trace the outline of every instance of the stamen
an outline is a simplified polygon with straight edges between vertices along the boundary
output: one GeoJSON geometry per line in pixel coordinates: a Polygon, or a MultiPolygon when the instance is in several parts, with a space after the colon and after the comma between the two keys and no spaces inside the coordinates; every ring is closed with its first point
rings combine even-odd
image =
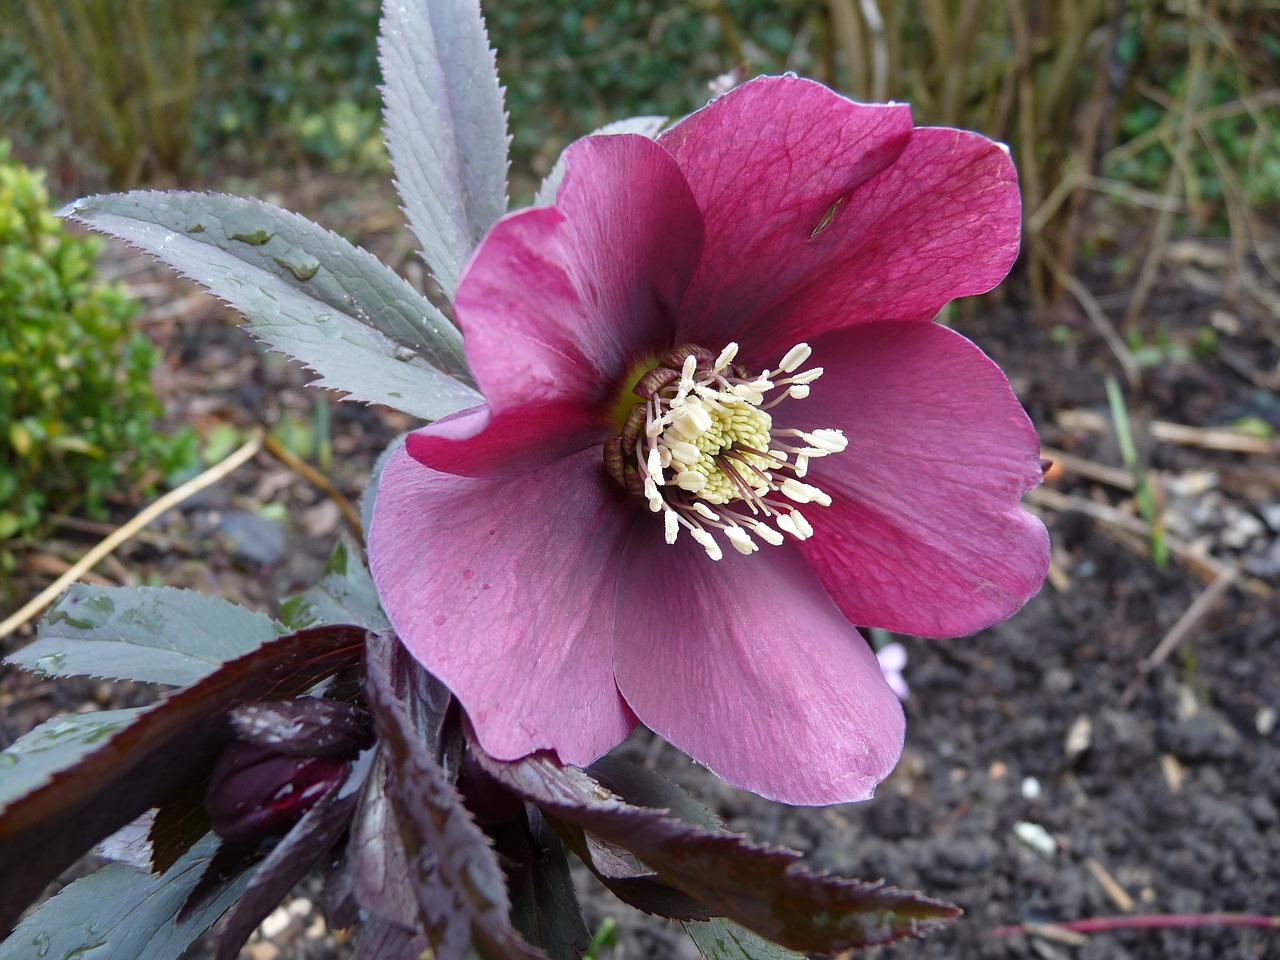
{"type": "Polygon", "coordinates": [[[785,372],[791,373],[804,363],[812,353],[811,348],[805,343],[799,343],[791,348],[784,356],[778,367],[785,372]]]}
{"type": "Polygon", "coordinates": [[[679,516],[672,510],[668,509],[665,513],[664,517],[665,531],[665,539],[667,544],[675,544],[679,529],[679,516]]]}
{"type": "Polygon", "coordinates": [[[704,529],[700,528],[696,528],[690,531],[691,535],[699,544],[703,546],[707,554],[713,561],[717,561],[721,559],[723,555],[721,549],[712,536],[704,529]]]}
{"type": "Polygon", "coordinates": [[[731,545],[741,554],[748,555],[758,550],[758,546],[741,526],[734,525],[726,528],[724,532],[731,545]]]}
{"type": "Polygon", "coordinates": [[[805,343],[788,350],[775,370],[752,374],[736,363],[738,344],[728,343],[717,356],[699,346],[686,344],[673,348],[657,365],[638,379],[632,391],[640,398],[625,419],[621,434],[606,441],[604,452],[606,471],[628,489],[642,494],[651,512],[662,514],[665,541],[675,543],[683,526],[713,561],[723,558],[716,531],[741,555],[759,551],[757,538],[774,547],[783,543],[787,535],[802,540],[813,535],[813,528],[795,505],[830,506],[831,498],[819,488],[804,481],[810,460],[845,451],[849,443],[839,429],[775,429],[768,410],[784,400],[804,398],[823,369],[799,370],[813,352],[805,343]]]}

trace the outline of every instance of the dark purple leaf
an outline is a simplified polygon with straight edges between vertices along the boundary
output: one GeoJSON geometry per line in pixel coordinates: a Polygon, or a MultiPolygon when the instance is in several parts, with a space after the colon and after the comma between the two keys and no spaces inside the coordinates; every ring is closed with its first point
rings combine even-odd
{"type": "Polygon", "coordinates": [[[0,811],[0,930],[8,930],[21,911],[53,878],[101,839],[180,792],[191,779],[203,777],[232,736],[224,715],[229,708],[244,701],[281,699],[301,695],[326,678],[358,663],[366,631],[358,627],[315,628],[268,641],[244,656],[229,661],[204,678],[138,714],[123,728],[112,731],[39,781],[32,789],[0,811]]]}
{"type": "Polygon", "coordinates": [[[706,807],[673,782],[633,763],[606,755],[587,767],[587,773],[601,785],[633,806],[667,810],[674,817],[687,823],[716,832],[729,832],[721,820],[706,807]]]}
{"type": "Polygon", "coordinates": [[[281,755],[312,758],[323,757],[349,760],[372,744],[372,719],[366,710],[352,703],[314,698],[297,698],[288,700],[247,704],[233,708],[230,715],[232,725],[239,739],[268,748],[281,755]]]}
{"type": "Polygon", "coordinates": [[[347,850],[353,895],[360,906],[372,916],[406,931],[420,931],[421,923],[416,896],[407,881],[409,865],[400,836],[400,826],[387,795],[385,756],[379,749],[358,805],[347,850]]]}
{"type": "Polygon", "coordinates": [[[543,949],[552,960],[578,960],[589,945],[590,936],[577,899],[563,845],[555,832],[536,808],[528,806],[527,821],[505,824],[505,835],[499,832],[497,844],[508,879],[512,908],[512,921],[527,942],[543,949]]]}
{"type": "Polygon", "coordinates": [[[338,854],[325,873],[320,900],[320,907],[325,920],[330,929],[344,929],[356,926],[361,920],[361,908],[354,894],[349,853],[350,840],[337,851],[338,854]]]}
{"type": "Polygon", "coordinates": [[[398,824],[408,863],[407,878],[416,896],[421,920],[438,960],[465,960],[473,949],[488,960],[545,960],[545,954],[523,942],[509,922],[510,906],[501,870],[487,837],[476,826],[457,792],[423,740],[404,702],[412,677],[422,669],[398,654],[398,644],[387,634],[370,635],[366,650],[366,699],[373,713],[387,766],[387,794],[398,824]]]}
{"type": "Polygon", "coordinates": [[[359,795],[355,789],[345,792],[338,786],[306,812],[292,829],[253,870],[246,890],[228,912],[215,954],[216,960],[234,960],[250,935],[319,858],[329,852],[350,821],[359,795]]]}
{"type": "Polygon", "coordinates": [[[152,860],[150,867],[153,872],[161,872],[167,870],[197,841],[211,830],[211,823],[205,808],[205,785],[197,779],[187,781],[182,788],[159,805],[148,835],[151,844],[152,860]]]}
{"type": "Polygon", "coordinates": [[[801,867],[796,852],[764,847],[735,834],[713,831],[677,820],[662,811],[627,804],[580,769],[563,767],[544,754],[505,764],[482,756],[492,775],[559,820],[569,822],[635,854],[659,879],[702,903],[713,916],[723,916],[788,949],[828,953],[886,943],[932,930],[960,914],[957,907],[876,882],[872,883],[811,872],[801,867]]]}
{"type": "Polygon", "coordinates": [[[417,960],[430,955],[430,945],[425,935],[419,931],[409,931],[375,917],[360,925],[355,937],[352,960],[417,960]]]}

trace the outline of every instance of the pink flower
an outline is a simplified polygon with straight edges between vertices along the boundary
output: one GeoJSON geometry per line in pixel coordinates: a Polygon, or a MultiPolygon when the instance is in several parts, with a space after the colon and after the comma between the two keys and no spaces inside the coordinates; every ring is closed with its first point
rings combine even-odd
{"type": "Polygon", "coordinates": [[[1004,148],[970,132],[913,127],[907,106],[856,104],[811,81],[763,77],[730,91],[653,141],[634,135],[590,137],[571,146],[555,206],[513,212],[494,226],[467,266],[454,303],[470,365],[488,403],[417,431],[388,462],[379,487],[370,545],[371,567],[387,612],[407,649],[460,698],[486,750],[502,760],[553,749],[564,763],[586,764],[619,743],[640,720],[731,783],[785,802],[813,804],[865,799],[898,760],[904,735],[902,707],[854,623],[931,636],[963,635],[1010,616],[1040,587],[1048,565],[1047,532],[1019,503],[1041,477],[1036,433],[997,367],[968,340],[930,321],[951,298],[987,291],[1004,277],[1017,254],[1020,210],[1014,170],[1004,148]]]}

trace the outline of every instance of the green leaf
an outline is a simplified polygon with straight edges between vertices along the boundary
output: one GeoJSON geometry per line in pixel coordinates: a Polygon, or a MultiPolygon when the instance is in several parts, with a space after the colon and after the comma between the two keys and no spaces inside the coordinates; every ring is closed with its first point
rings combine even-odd
{"type": "Polygon", "coordinates": [[[385,126],[389,151],[409,224],[440,287],[452,300],[463,267],[473,248],[506,209],[506,178],[509,140],[502,92],[478,0],[394,0],[385,4],[379,47],[384,80],[385,126]]]}
{"type": "Polygon", "coordinates": [[[458,330],[434,306],[376,258],[303,217],[259,201],[215,194],[140,191],[83,198],[59,213],[138,246],[209,289],[244,315],[251,333],[321,374],[315,385],[348,392],[351,399],[383,404],[429,420],[482,402],[479,394],[471,388],[458,330]]]}
{"type": "MultiPolygon", "coordinates": [[[[618,120],[592,131],[591,136],[625,134],[637,134],[651,138],[655,138],[668,121],[667,116],[639,116],[618,120]]],[[[548,206],[554,203],[558,189],[565,175],[566,167],[562,153],[547,176],[540,185],[532,205],[537,207],[548,206]]]]}
{"type": "Polygon", "coordinates": [[[303,593],[284,600],[280,607],[280,617],[287,627],[295,630],[317,625],[346,623],[359,625],[373,631],[388,629],[390,625],[381,607],[375,587],[367,570],[346,544],[339,540],[319,582],[303,593]]]}
{"type": "Polygon", "coordinates": [[[8,662],[48,676],[90,676],[187,686],[207,675],[224,662],[238,657],[287,631],[266,616],[213,596],[171,587],[107,588],[78,584],[72,587],[40,624],[36,641],[9,657],[8,662]]]}
{"type": "Polygon", "coordinates": [[[206,776],[232,736],[226,712],[236,704],[294,698],[360,661],[366,631],[353,625],[309,629],[270,640],[249,653],[223,664],[209,675],[152,706],[127,716],[114,712],[94,719],[54,720],[27,735],[23,752],[0,754],[6,800],[0,808],[0,929],[6,929],[48,882],[97,843],[153,807],[161,806],[188,787],[191,781],[206,776]],[[32,743],[41,748],[31,774],[20,773],[32,743]]]}
{"type": "Polygon", "coordinates": [[[762,938],[741,926],[723,918],[716,918],[705,922],[685,922],[683,925],[705,960],[804,960],[804,955],[790,951],[762,938]]]}
{"type": "Polygon", "coordinates": [[[362,494],[360,506],[362,525],[365,539],[367,543],[371,527],[378,485],[382,472],[390,458],[405,441],[409,434],[403,434],[391,442],[379,455],[373,466],[371,474],[362,494]]]}
{"type": "Polygon", "coordinates": [[[175,960],[240,897],[249,879],[248,873],[237,879],[213,901],[176,926],[173,920],[190,891],[194,888],[219,843],[211,833],[199,841],[165,873],[154,876],[122,864],[111,864],[71,884],[24,920],[0,947],[0,960],[22,960],[91,957],[95,960],[175,960]]]}
{"type": "Polygon", "coordinates": [[[143,708],[125,708],[114,710],[65,715],[53,718],[30,731],[0,753],[0,816],[11,805],[26,795],[50,783],[58,773],[75,764],[87,754],[98,749],[115,734],[129,725],[143,712],[143,708]]]}

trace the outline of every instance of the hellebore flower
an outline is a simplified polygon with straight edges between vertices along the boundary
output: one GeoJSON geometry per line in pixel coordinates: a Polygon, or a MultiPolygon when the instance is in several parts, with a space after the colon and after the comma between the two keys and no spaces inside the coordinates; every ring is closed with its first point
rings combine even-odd
{"type": "Polygon", "coordinates": [[[460,698],[485,749],[500,760],[552,749],[564,763],[584,765],[620,742],[640,720],[731,783],[784,802],[812,804],[865,799],[899,759],[904,714],[872,651],[852,623],[929,636],[961,636],[1010,616],[1041,586],[1048,564],[1046,530],[1020,507],[1020,495],[1041,481],[1037,436],[1003,375],[971,342],[931,320],[949,299],[989,290],[1005,276],[1017,253],[1021,205],[1007,150],[973,133],[913,127],[907,106],[856,104],[809,80],[774,76],[740,85],[653,140],[633,135],[589,137],[570,146],[555,205],[511,213],[492,227],[465,270],[454,304],[470,366],[488,403],[414,432],[388,462],[379,485],[370,544],[371,566],[387,613],[408,650],[460,698]]]}

